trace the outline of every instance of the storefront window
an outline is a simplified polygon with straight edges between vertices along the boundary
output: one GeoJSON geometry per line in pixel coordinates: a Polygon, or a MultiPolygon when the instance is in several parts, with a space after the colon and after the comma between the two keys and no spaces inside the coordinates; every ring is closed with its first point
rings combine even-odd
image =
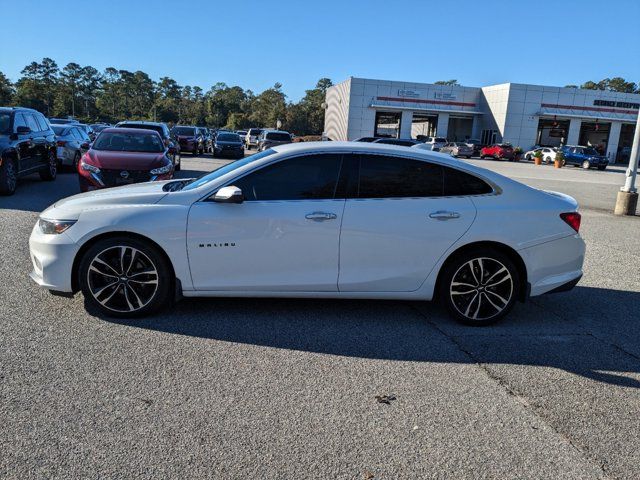
{"type": "Polygon", "coordinates": [[[611,123],[595,122],[582,122],[579,137],[579,145],[584,146],[590,146],[594,148],[602,155],[606,154],[610,130],[611,123]]]}
{"type": "Polygon", "coordinates": [[[399,138],[401,118],[401,112],[376,112],[374,136],[378,137],[395,138],[399,138]]]}

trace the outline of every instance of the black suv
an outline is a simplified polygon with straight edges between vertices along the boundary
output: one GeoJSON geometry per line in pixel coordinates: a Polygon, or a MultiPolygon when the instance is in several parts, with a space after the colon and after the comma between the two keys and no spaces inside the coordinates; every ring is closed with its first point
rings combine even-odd
{"type": "Polygon", "coordinates": [[[54,180],[57,174],[57,164],[55,135],[47,119],[38,111],[26,108],[16,107],[0,107],[0,195],[11,195],[15,192],[18,177],[38,172],[41,179],[49,181],[54,180]]]}
{"type": "Polygon", "coordinates": [[[158,122],[138,121],[123,121],[115,125],[114,127],[146,129],[155,131],[159,133],[164,143],[168,150],[167,156],[172,160],[175,171],[179,171],[181,168],[180,144],[169,128],[165,123],[158,122]]]}

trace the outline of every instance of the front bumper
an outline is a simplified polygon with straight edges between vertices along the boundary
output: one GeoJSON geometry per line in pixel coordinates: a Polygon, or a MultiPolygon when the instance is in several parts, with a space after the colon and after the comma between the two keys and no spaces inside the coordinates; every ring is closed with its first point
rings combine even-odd
{"type": "Polygon", "coordinates": [[[30,277],[39,285],[46,289],[58,292],[73,293],[72,278],[73,263],[78,250],[76,243],[65,233],[57,235],[44,235],[36,223],[29,239],[30,256],[33,267],[30,277]]]}

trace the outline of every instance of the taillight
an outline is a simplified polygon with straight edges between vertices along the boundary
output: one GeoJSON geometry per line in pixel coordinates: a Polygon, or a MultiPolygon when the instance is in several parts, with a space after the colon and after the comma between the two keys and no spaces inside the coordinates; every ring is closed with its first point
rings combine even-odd
{"type": "Polygon", "coordinates": [[[65,146],[67,142],[62,140],[58,140],[56,143],[57,146],[59,147],[63,147],[65,146]]]}
{"type": "Polygon", "coordinates": [[[580,213],[576,212],[570,212],[566,213],[561,213],[560,216],[561,219],[577,232],[579,232],[581,221],[581,217],[580,213]]]}

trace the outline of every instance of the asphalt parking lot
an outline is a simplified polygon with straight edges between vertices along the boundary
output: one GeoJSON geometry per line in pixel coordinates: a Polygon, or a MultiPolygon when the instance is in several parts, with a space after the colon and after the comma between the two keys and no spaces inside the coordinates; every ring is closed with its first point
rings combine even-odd
{"type": "MultiPolygon", "coordinates": [[[[0,478],[335,478],[346,479],[495,478],[571,479],[640,478],[640,217],[617,218],[610,214],[625,170],[615,166],[604,172],[516,163],[470,160],[534,186],[569,193],[580,201],[583,217],[581,232],[588,244],[584,278],[572,292],[541,297],[517,306],[507,320],[493,327],[471,328],[454,324],[436,304],[413,302],[241,299],[203,299],[184,301],[167,313],[140,321],[108,321],[87,314],[80,294],[71,299],[53,297],[37,287],[27,276],[31,269],[27,240],[39,212],[56,200],[77,192],[76,176],[65,172],[52,184],[24,178],[13,197],[0,197],[0,228],[3,234],[0,279],[0,478]],[[388,405],[375,397],[389,395],[388,405]]],[[[184,156],[182,178],[203,173],[224,161],[184,156]]]]}

